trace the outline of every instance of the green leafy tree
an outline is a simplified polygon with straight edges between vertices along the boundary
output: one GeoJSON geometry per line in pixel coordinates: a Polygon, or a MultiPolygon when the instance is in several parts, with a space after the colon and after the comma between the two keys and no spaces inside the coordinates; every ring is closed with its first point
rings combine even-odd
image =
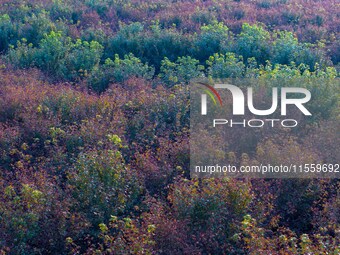
{"type": "Polygon", "coordinates": [[[51,20],[47,11],[43,10],[41,10],[38,14],[32,13],[32,15],[24,17],[24,23],[21,27],[20,36],[26,38],[28,42],[33,44],[34,46],[38,46],[39,42],[43,39],[44,39],[44,34],[48,34],[52,31],[56,31],[56,26],[51,20]]]}
{"type": "Polygon", "coordinates": [[[230,50],[232,38],[229,32],[229,28],[221,22],[214,21],[212,24],[202,26],[200,33],[195,40],[194,44],[196,48],[195,57],[199,59],[202,62],[206,60],[215,53],[224,53],[230,50]]]}
{"type": "Polygon", "coordinates": [[[16,67],[21,68],[26,68],[33,67],[35,63],[36,57],[37,49],[33,47],[32,43],[27,43],[27,40],[24,38],[22,38],[21,41],[17,41],[16,48],[12,45],[10,47],[7,57],[10,63],[16,67]]]}
{"type": "Polygon", "coordinates": [[[99,65],[100,60],[103,53],[103,46],[98,43],[99,42],[93,41],[89,42],[78,39],[75,43],[71,45],[69,53],[65,56],[65,62],[67,69],[67,75],[68,79],[73,80],[80,76],[88,76],[93,69],[99,65]]]}
{"type": "Polygon", "coordinates": [[[45,34],[44,39],[42,39],[39,45],[39,48],[36,55],[36,63],[41,69],[50,74],[54,75],[59,78],[63,77],[63,75],[66,71],[65,60],[66,55],[71,47],[71,38],[63,38],[61,32],[56,32],[52,31],[51,33],[45,34]]]}
{"type": "Polygon", "coordinates": [[[273,43],[272,62],[275,63],[286,64],[290,64],[292,60],[293,62],[294,60],[294,52],[298,51],[299,46],[297,38],[295,38],[292,32],[283,31],[279,31],[273,35],[277,37],[273,43]]]}
{"type": "Polygon", "coordinates": [[[96,68],[90,78],[88,82],[90,88],[97,92],[103,92],[108,87],[109,83],[119,82],[123,82],[132,77],[138,77],[147,79],[151,79],[154,74],[154,68],[142,63],[140,59],[136,57],[131,53],[129,55],[125,55],[122,60],[117,53],[113,62],[111,59],[106,59],[105,63],[100,68],[96,68]]]}
{"type": "Polygon", "coordinates": [[[271,38],[270,33],[260,26],[256,25],[250,25],[247,23],[242,24],[242,32],[237,36],[236,43],[236,51],[238,54],[243,56],[244,60],[247,60],[248,58],[255,57],[255,58],[259,64],[264,64],[267,59],[268,61],[270,54],[270,42],[271,38]]]}
{"type": "Polygon", "coordinates": [[[17,38],[17,31],[14,24],[11,20],[10,16],[7,14],[2,14],[4,15],[0,15],[0,53],[3,52],[7,51],[10,44],[13,43],[15,43],[15,38],[17,38]],[[13,41],[14,38],[14,42],[13,41]]]}
{"type": "Polygon", "coordinates": [[[69,172],[68,179],[68,183],[74,198],[77,202],[74,206],[74,210],[84,212],[88,220],[95,226],[108,220],[112,214],[117,215],[121,214],[129,210],[138,202],[142,189],[136,173],[126,165],[120,150],[122,143],[121,139],[116,135],[109,134],[106,141],[99,141],[98,149],[81,153],[78,157],[77,161],[74,166],[74,170],[69,172]]]}
{"type": "Polygon", "coordinates": [[[199,61],[188,56],[189,57],[179,57],[176,62],[172,62],[167,58],[162,59],[161,67],[159,76],[168,86],[172,86],[178,83],[188,83],[191,79],[204,76],[203,71],[205,66],[199,65],[199,61]]]}
{"type": "Polygon", "coordinates": [[[221,78],[238,77],[242,77],[245,71],[245,64],[243,63],[243,59],[241,56],[237,57],[234,53],[219,54],[217,53],[207,59],[208,71],[208,75],[213,78],[221,78]]]}
{"type": "Polygon", "coordinates": [[[113,58],[115,53],[121,56],[132,53],[137,57],[155,67],[157,72],[159,70],[162,60],[166,57],[173,61],[174,61],[180,56],[188,55],[190,46],[190,39],[174,28],[166,29],[162,29],[158,21],[155,21],[147,30],[142,24],[137,22],[129,25],[120,24],[120,29],[114,37],[108,39],[108,46],[105,52],[105,58],[113,58]]]}

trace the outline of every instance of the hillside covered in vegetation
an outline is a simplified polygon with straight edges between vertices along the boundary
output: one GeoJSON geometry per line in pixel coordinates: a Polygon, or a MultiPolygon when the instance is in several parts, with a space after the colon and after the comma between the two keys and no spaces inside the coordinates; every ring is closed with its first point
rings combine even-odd
{"type": "MultiPolygon", "coordinates": [[[[340,164],[339,127],[340,6],[338,0],[97,0],[30,0],[0,0],[0,254],[222,254],[340,254],[340,183],[338,179],[196,179],[190,178],[190,110],[189,81],[196,78],[218,79],[233,78],[255,79],[266,91],[276,84],[308,88],[314,97],[310,105],[314,117],[297,130],[287,130],[283,137],[267,130],[247,134],[242,140],[237,132],[231,133],[226,154],[237,165],[258,161],[281,164],[297,162],[340,164]]],[[[205,144],[208,149],[213,145],[207,140],[205,144]]]]}

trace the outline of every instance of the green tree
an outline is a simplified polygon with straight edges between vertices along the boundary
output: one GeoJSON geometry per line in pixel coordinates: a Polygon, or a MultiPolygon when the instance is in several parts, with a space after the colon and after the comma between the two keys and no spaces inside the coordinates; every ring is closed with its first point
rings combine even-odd
{"type": "Polygon", "coordinates": [[[247,23],[242,24],[242,32],[237,36],[236,43],[236,51],[238,54],[243,56],[244,60],[246,60],[254,56],[259,64],[265,64],[265,61],[269,59],[270,55],[270,42],[271,38],[270,33],[260,26],[256,25],[250,25],[247,23]]]}
{"type": "Polygon", "coordinates": [[[136,57],[131,53],[129,55],[125,55],[122,60],[117,53],[113,62],[111,59],[106,59],[105,63],[100,68],[96,68],[89,79],[88,84],[90,88],[97,92],[103,92],[108,86],[110,82],[122,82],[126,81],[129,77],[139,77],[147,79],[151,79],[154,74],[154,68],[142,63],[140,59],[136,57]]]}
{"type": "Polygon", "coordinates": [[[68,179],[68,184],[74,199],[78,202],[74,204],[74,210],[83,212],[88,220],[96,227],[100,223],[105,222],[109,219],[111,215],[119,215],[131,209],[137,203],[142,190],[136,173],[125,164],[122,154],[119,152],[122,145],[121,139],[116,135],[107,135],[107,141],[99,142],[98,149],[89,151],[79,154],[73,170],[69,172],[68,179]]]}
{"type": "Polygon", "coordinates": [[[172,86],[178,83],[188,83],[191,79],[204,76],[203,71],[205,66],[199,65],[199,61],[188,56],[189,57],[179,57],[176,62],[172,62],[167,58],[162,59],[161,67],[159,76],[168,86],[172,86]]]}
{"type": "Polygon", "coordinates": [[[229,32],[229,28],[221,22],[214,21],[212,24],[202,26],[200,33],[196,38],[194,43],[196,48],[195,57],[202,62],[206,60],[215,53],[224,53],[230,50],[232,38],[229,32]]]}
{"type": "Polygon", "coordinates": [[[213,78],[223,78],[236,77],[240,77],[244,74],[245,70],[245,63],[244,65],[242,56],[238,56],[238,57],[233,53],[220,54],[216,53],[207,60],[208,70],[208,76],[209,76],[213,78]]]}

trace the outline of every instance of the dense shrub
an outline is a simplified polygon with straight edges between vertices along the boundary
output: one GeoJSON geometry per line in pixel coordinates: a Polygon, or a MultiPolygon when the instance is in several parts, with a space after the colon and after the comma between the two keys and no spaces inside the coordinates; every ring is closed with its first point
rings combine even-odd
{"type": "MultiPolygon", "coordinates": [[[[66,40],[62,37],[61,33],[57,32],[57,33],[52,31],[50,34],[46,34],[44,38],[40,43],[39,48],[34,56],[34,64],[40,67],[44,71],[50,74],[56,75],[58,77],[62,76],[64,71],[65,66],[64,62],[65,56],[67,53],[69,45],[70,42],[66,42],[66,40]]],[[[20,49],[18,53],[20,53],[20,49]]]]}
{"type": "Polygon", "coordinates": [[[16,38],[17,34],[17,32],[14,25],[11,21],[11,19],[9,15],[7,14],[2,14],[4,15],[0,15],[0,52],[4,52],[8,50],[9,45],[13,43],[13,39],[16,38]]]}
{"type": "Polygon", "coordinates": [[[338,72],[333,68],[329,67],[323,70],[317,65],[315,67],[316,71],[310,71],[308,66],[303,64],[296,66],[294,63],[290,65],[281,65],[277,64],[274,66],[268,63],[266,67],[259,71],[262,77],[269,78],[267,81],[270,87],[290,87],[294,86],[299,87],[305,87],[310,91],[314,98],[309,102],[308,106],[313,115],[310,119],[311,122],[319,121],[321,119],[329,119],[335,112],[338,107],[337,100],[339,89],[339,81],[336,77],[338,72]]]}
{"type": "Polygon", "coordinates": [[[62,78],[72,80],[82,75],[86,75],[98,64],[102,54],[102,46],[98,43],[94,41],[89,43],[78,40],[74,43],[68,38],[62,37],[61,33],[50,32],[40,43],[37,55],[37,65],[45,71],[56,76],[56,78],[62,78]]]}
{"type": "Polygon", "coordinates": [[[64,234],[67,227],[65,224],[66,216],[62,211],[67,209],[67,202],[62,202],[61,193],[56,186],[54,189],[54,185],[42,172],[35,176],[35,183],[24,181],[15,185],[10,184],[4,185],[2,182],[0,187],[2,195],[0,203],[0,212],[2,216],[0,220],[1,240],[1,249],[9,250],[13,254],[33,254],[39,252],[43,253],[50,252],[54,253],[63,252],[65,247],[63,243],[65,237],[64,234]]]}
{"type": "Polygon", "coordinates": [[[54,80],[69,80],[73,81],[81,77],[85,77],[98,65],[102,55],[103,47],[98,42],[94,41],[89,42],[78,39],[73,44],[71,38],[62,36],[61,32],[52,32],[44,35],[44,39],[41,40],[38,48],[33,47],[32,43],[28,44],[26,39],[22,39],[22,42],[18,42],[16,48],[12,48],[9,54],[9,59],[12,64],[19,67],[29,67],[36,66],[40,68],[45,72],[53,77],[54,80]]]}
{"type": "Polygon", "coordinates": [[[34,45],[30,43],[28,44],[27,45],[27,41],[24,37],[21,41],[17,41],[15,49],[13,46],[11,46],[8,54],[8,58],[11,64],[12,64],[16,67],[21,68],[25,68],[32,67],[36,64],[36,59],[37,49],[32,46],[34,45]]]}
{"type": "Polygon", "coordinates": [[[24,18],[23,24],[20,29],[20,37],[26,38],[28,42],[34,44],[32,45],[37,46],[42,39],[44,38],[44,34],[49,34],[51,31],[56,30],[56,24],[52,23],[47,12],[44,10],[37,14],[33,14],[24,18]]]}
{"type": "Polygon", "coordinates": [[[65,64],[67,68],[67,73],[69,74],[63,76],[69,77],[67,78],[71,80],[75,80],[78,76],[83,77],[81,76],[87,77],[92,70],[96,67],[98,68],[98,65],[102,55],[103,48],[98,42],[94,41],[89,42],[78,39],[73,45],[72,43],[70,50],[65,59],[65,64]]]}
{"type": "Polygon", "coordinates": [[[81,37],[82,41],[89,41],[87,42],[95,41],[104,46],[105,45],[107,44],[107,38],[108,36],[103,29],[95,28],[91,28],[91,27],[81,31],[81,37]]]}
{"type": "MultiPolygon", "coordinates": [[[[226,5],[217,5],[213,2],[207,2],[188,3],[181,1],[177,1],[171,4],[161,1],[156,3],[148,2],[138,5],[131,0],[123,3],[110,1],[78,3],[57,1],[34,4],[5,3],[0,14],[9,14],[12,24],[19,31],[29,31],[31,26],[24,23],[39,24],[45,29],[56,26],[57,30],[72,31],[69,35],[76,33],[78,38],[81,30],[89,28],[106,30],[110,35],[118,30],[120,21],[129,24],[140,21],[146,28],[155,20],[160,20],[161,27],[170,27],[176,24],[176,30],[200,33],[200,27],[205,24],[213,24],[216,19],[227,24],[232,31],[238,33],[243,22],[253,23],[257,21],[264,23],[270,30],[281,29],[296,32],[297,36],[305,42],[315,43],[320,40],[326,40],[330,45],[334,45],[332,31],[336,31],[336,27],[339,23],[339,18],[333,10],[337,8],[336,3],[332,1],[323,2],[317,1],[308,4],[301,0],[297,0],[293,3],[284,0],[271,3],[270,1],[255,1],[245,0],[240,7],[239,1],[232,1],[226,5]],[[60,28],[62,22],[65,30],[60,28]]],[[[36,27],[39,33],[31,33],[32,38],[38,37],[42,38],[41,29],[36,27]]],[[[16,40],[26,37],[30,43],[28,34],[17,37],[10,43],[14,44],[16,40]]],[[[113,58],[114,51],[110,56],[104,56],[113,58]]],[[[130,52],[124,52],[120,55],[128,54],[130,52]]],[[[134,52],[135,56],[142,57],[134,52]]],[[[176,57],[171,61],[176,61],[176,57]]]]}
{"type": "Polygon", "coordinates": [[[145,28],[140,22],[136,22],[131,24],[127,25],[120,23],[120,30],[116,33],[114,37],[108,38],[108,46],[105,53],[105,58],[113,58],[115,53],[123,56],[127,54],[132,53],[139,57],[139,47],[141,47],[142,41],[144,36],[145,28]]]}
{"type": "Polygon", "coordinates": [[[275,63],[285,64],[287,65],[296,60],[295,56],[296,57],[299,46],[297,38],[294,37],[293,33],[289,32],[282,31],[275,34],[276,38],[273,43],[272,62],[275,63]]]}
{"type": "Polygon", "coordinates": [[[192,78],[204,77],[203,71],[205,66],[199,65],[199,61],[190,57],[179,57],[175,62],[171,62],[168,58],[162,59],[159,77],[169,86],[179,83],[188,83],[192,78]]]}
{"type": "Polygon", "coordinates": [[[295,62],[298,64],[305,64],[309,66],[312,71],[315,71],[320,66],[324,68],[330,64],[327,64],[328,60],[325,57],[323,52],[318,49],[316,49],[314,45],[306,44],[301,44],[299,48],[294,57],[295,57],[295,62]]]}
{"type": "Polygon", "coordinates": [[[221,78],[238,77],[242,77],[245,71],[245,64],[243,63],[243,59],[242,57],[238,57],[233,53],[226,53],[225,55],[223,54],[213,54],[215,55],[209,57],[207,61],[207,65],[209,66],[208,71],[208,75],[213,78],[221,78]]]}
{"type": "Polygon", "coordinates": [[[232,39],[231,35],[229,31],[228,27],[221,22],[219,23],[216,21],[211,24],[202,26],[200,33],[197,37],[194,42],[194,46],[197,48],[194,56],[202,62],[206,60],[215,53],[224,53],[230,51],[232,39]]]}
{"type": "Polygon", "coordinates": [[[112,38],[108,40],[108,47],[106,51],[105,57],[113,58],[114,54],[118,54],[121,56],[132,53],[143,61],[148,63],[156,68],[156,70],[159,70],[162,59],[167,56],[172,62],[176,60],[178,56],[184,56],[188,54],[189,50],[189,45],[188,38],[173,28],[169,29],[161,29],[160,25],[157,22],[151,25],[149,30],[146,30],[142,24],[138,23],[133,23],[129,25],[122,25],[119,32],[112,38]]]}
{"type": "Polygon", "coordinates": [[[131,53],[129,55],[125,55],[123,60],[119,57],[117,53],[113,61],[109,58],[105,61],[104,65],[96,68],[90,78],[88,83],[90,88],[97,92],[101,92],[105,91],[110,83],[118,82],[122,82],[126,81],[129,77],[138,77],[146,79],[151,79],[154,74],[154,68],[142,63],[140,59],[136,57],[131,53]]]}
{"type": "Polygon", "coordinates": [[[83,212],[88,220],[95,227],[103,221],[107,221],[111,215],[121,215],[132,209],[133,206],[138,204],[142,188],[136,173],[125,165],[123,157],[119,150],[122,145],[121,140],[117,135],[107,134],[108,141],[98,141],[99,145],[98,150],[89,151],[79,154],[77,161],[74,166],[74,170],[70,170],[68,174],[68,179],[69,187],[76,202],[73,205],[73,210],[83,212]]]}
{"type": "Polygon", "coordinates": [[[251,200],[251,193],[247,183],[239,182],[237,184],[226,178],[220,179],[207,179],[199,180],[195,179],[189,180],[183,179],[173,185],[169,197],[171,203],[178,219],[186,219],[190,233],[194,236],[198,232],[203,234],[195,237],[194,240],[205,250],[211,253],[220,254],[227,250],[232,254],[237,254],[237,247],[233,247],[233,243],[228,240],[239,231],[239,227],[235,222],[239,221],[246,213],[249,204],[251,200]],[[210,237],[207,238],[201,238],[206,235],[210,237]]]}
{"type": "Polygon", "coordinates": [[[79,20],[80,15],[81,17],[81,9],[79,5],[77,7],[79,8],[74,8],[70,2],[56,1],[54,1],[52,5],[51,4],[49,10],[50,14],[50,18],[54,21],[61,20],[71,20],[73,24],[76,24],[79,20]]]}
{"type": "Polygon", "coordinates": [[[243,243],[247,248],[247,254],[269,253],[270,254],[279,251],[282,253],[291,255],[296,254],[320,253],[330,252],[337,253],[339,250],[339,244],[336,237],[327,234],[323,235],[318,234],[316,235],[309,235],[307,234],[297,235],[289,230],[284,228],[279,230],[278,234],[270,238],[267,238],[268,232],[259,226],[258,221],[247,214],[242,222],[242,232],[238,235],[235,236],[238,243],[243,243]]]}
{"type": "MultiPolygon", "coordinates": [[[[339,75],[333,65],[338,63],[338,35],[339,19],[337,1],[278,0],[190,1],[134,1],[93,0],[79,1],[18,1],[2,0],[0,11],[0,140],[0,254],[275,254],[338,254],[340,247],[340,187],[338,179],[195,179],[190,177],[190,106],[189,80],[202,77],[208,80],[231,78],[243,89],[249,86],[257,88],[253,98],[257,108],[265,107],[274,87],[304,87],[311,91],[312,99],[306,105],[313,115],[304,119],[297,107],[288,107],[300,123],[296,128],[227,129],[223,140],[204,129],[199,141],[208,153],[238,167],[242,165],[306,163],[339,163],[339,75]]],[[[232,100],[223,100],[223,106],[232,109],[232,100]]],[[[255,118],[248,111],[243,118],[255,118]]],[[[277,112],[272,118],[283,118],[277,112]]]]}
{"type": "Polygon", "coordinates": [[[330,55],[331,59],[334,64],[338,64],[339,66],[340,58],[340,38],[339,38],[332,44],[334,45],[330,46],[330,55]]]}
{"type": "Polygon", "coordinates": [[[142,59],[150,64],[155,66],[156,70],[158,70],[162,59],[166,57],[175,62],[178,56],[184,56],[189,54],[190,48],[189,40],[186,36],[172,28],[172,29],[165,30],[161,29],[159,24],[157,23],[151,26],[151,31],[150,35],[145,38],[142,50],[142,59]]]}
{"type": "Polygon", "coordinates": [[[247,60],[248,58],[255,57],[256,61],[260,64],[265,64],[265,61],[269,59],[270,53],[270,45],[269,43],[271,39],[270,33],[260,26],[254,25],[250,25],[246,23],[242,25],[242,29],[241,33],[237,36],[236,43],[235,47],[238,54],[243,56],[244,60],[247,60]]]}
{"type": "MultiPolygon", "coordinates": [[[[57,254],[64,251],[66,245],[70,251],[92,254],[95,249],[105,254],[109,249],[151,252],[157,252],[162,249],[165,253],[178,254],[188,253],[241,254],[255,253],[259,249],[272,252],[283,250],[294,254],[290,247],[280,245],[281,235],[291,238],[319,233],[329,244],[326,249],[337,249],[336,237],[332,237],[339,226],[332,213],[323,208],[335,208],[336,195],[330,183],[316,180],[286,181],[273,180],[247,181],[232,179],[191,179],[188,173],[189,165],[189,100],[187,86],[152,87],[152,81],[141,78],[129,78],[122,84],[114,84],[101,96],[89,94],[66,85],[51,86],[38,80],[42,73],[29,69],[33,75],[27,77],[27,71],[9,71],[4,69],[1,73],[0,87],[1,99],[0,122],[1,176],[4,190],[11,184],[14,188],[13,198],[2,192],[0,208],[5,223],[0,225],[3,250],[20,253],[24,248],[30,255],[37,251],[57,254]],[[36,204],[27,210],[26,206],[31,196],[25,196],[27,192],[40,194],[36,204]],[[33,173],[37,174],[42,183],[30,181],[33,173]],[[18,219],[22,220],[21,229],[14,227],[18,219]],[[29,184],[29,189],[23,189],[22,184],[29,184]],[[47,178],[39,176],[43,172],[47,174],[47,178]],[[153,199],[146,199],[144,194],[150,195],[153,199]],[[330,221],[335,225],[330,227],[326,224],[330,221]],[[20,177],[20,181],[9,181],[20,177]],[[318,231],[319,224],[324,230],[318,231]]],[[[228,155],[233,164],[244,164],[261,161],[287,164],[289,160],[304,161],[337,160],[337,150],[336,129],[324,128],[320,131],[323,138],[318,137],[317,125],[307,126],[297,139],[277,139],[268,130],[248,134],[229,132],[226,146],[231,146],[228,155]],[[282,158],[282,152],[288,157],[282,158]]],[[[315,99],[308,108],[316,107],[314,111],[332,114],[338,112],[336,76],[334,68],[310,72],[307,66],[285,65],[272,65],[268,64],[257,69],[257,86],[264,88],[256,99],[263,99],[271,86],[305,86],[314,91],[315,99]]],[[[245,69],[241,58],[229,54],[217,56],[223,63],[230,60],[245,69]]],[[[308,247],[317,251],[324,249],[311,236],[312,242],[308,247]]],[[[181,63],[195,63],[195,69],[198,60],[182,58],[181,63]]],[[[120,65],[130,63],[132,56],[119,60],[120,65]]],[[[319,124],[319,119],[327,119],[332,115],[324,114],[314,122],[319,124]]],[[[212,141],[202,137],[205,146],[209,147],[212,141]]],[[[296,241],[297,249],[302,250],[303,243],[296,241]]]]}

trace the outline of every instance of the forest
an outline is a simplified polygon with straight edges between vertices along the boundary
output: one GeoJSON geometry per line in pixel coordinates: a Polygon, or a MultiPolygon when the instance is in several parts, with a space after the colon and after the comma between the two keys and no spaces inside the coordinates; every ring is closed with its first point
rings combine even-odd
{"type": "MultiPolygon", "coordinates": [[[[190,173],[190,82],[195,79],[215,80],[241,78],[254,80],[261,88],[263,98],[275,86],[305,87],[313,96],[309,106],[314,115],[296,129],[288,129],[280,133],[265,129],[248,133],[241,138],[237,131],[228,133],[228,150],[218,154],[239,166],[263,162],[274,164],[304,163],[315,164],[340,164],[340,81],[340,4],[338,0],[42,0],[0,0],[0,255],[70,254],[107,255],[111,254],[212,255],[222,254],[233,255],[303,255],[340,254],[340,183],[338,178],[217,178],[193,178],[190,173]]],[[[213,141],[208,137],[202,137],[206,151],[213,151],[213,141]]]]}

